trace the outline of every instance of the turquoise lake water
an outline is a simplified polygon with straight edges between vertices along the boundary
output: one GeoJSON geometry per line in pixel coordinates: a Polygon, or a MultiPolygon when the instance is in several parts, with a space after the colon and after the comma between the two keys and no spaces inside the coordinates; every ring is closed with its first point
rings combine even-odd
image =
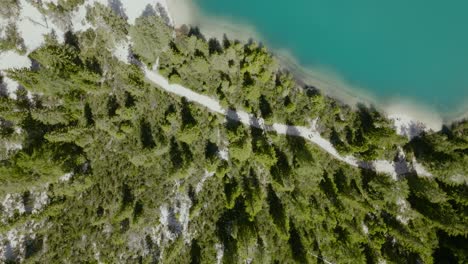
{"type": "Polygon", "coordinates": [[[339,0],[294,0],[288,1],[268,0],[194,0],[204,15],[227,19],[233,22],[253,26],[262,37],[261,41],[274,49],[286,49],[305,67],[317,67],[331,70],[346,81],[349,85],[362,88],[382,101],[398,98],[403,98],[427,106],[444,114],[460,111],[468,101],[468,1],[464,0],[441,1],[437,0],[355,0],[351,1],[339,0]]]}

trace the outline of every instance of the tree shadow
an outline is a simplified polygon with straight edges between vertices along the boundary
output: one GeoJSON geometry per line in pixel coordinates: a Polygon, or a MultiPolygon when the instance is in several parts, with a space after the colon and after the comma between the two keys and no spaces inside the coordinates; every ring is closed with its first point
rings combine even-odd
{"type": "Polygon", "coordinates": [[[174,138],[172,138],[170,144],[170,149],[169,153],[170,153],[171,162],[174,168],[181,168],[183,164],[183,154],[179,147],[179,146],[174,138]]]}
{"type": "Polygon", "coordinates": [[[157,2],[156,7],[157,11],[159,15],[163,20],[166,25],[170,26],[170,17],[165,8],[161,3],[157,2]]]}
{"type": "Polygon", "coordinates": [[[360,118],[359,120],[361,121],[361,126],[365,132],[369,131],[370,130],[373,128],[373,119],[371,114],[370,113],[370,109],[365,105],[361,103],[358,103],[357,106],[358,114],[360,118]]]}
{"type": "Polygon", "coordinates": [[[134,107],[136,104],[136,100],[134,96],[130,93],[127,90],[125,93],[125,107],[128,108],[134,107]]]}
{"type": "Polygon", "coordinates": [[[64,35],[64,43],[70,46],[75,48],[75,49],[79,51],[80,49],[78,36],[71,31],[67,31],[64,35]]]}
{"type": "Polygon", "coordinates": [[[242,86],[245,87],[251,86],[254,85],[255,81],[252,77],[250,73],[247,71],[246,71],[243,76],[243,82],[242,86]]]}
{"type": "Polygon", "coordinates": [[[184,127],[191,127],[197,125],[197,121],[196,120],[192,114],[189,104],[190,104],[186,98],[184,97],[182,97],[181,103],[182,101],[181,112],[181,116],[183,124],[181,125],[184,127]]]}
{"type": "Polygon", "coordinates": [[[266,99],[264,95],[261,95],[259,105],[260,111],[263,118],[266,119],[270,118],[272,116],[273,112],[272,108],[270,104],[266,99]]]}
{"type": "Polygon", "coordinates": [[[300,132],[296,127],[289,125],[286,130],[286,135],[287,143],[291,150],[294,154],[294,159],[296,162],[300,160],[307,161],[313,161],[313,157],[307,146],[307,144],[306,140],[302,137],[300,132]]]}
{"type": "Polygon", "coordinates": [[[228,38],[226,34],[223,34],[223,39],[222,41],[224,49],[228,49],[231,45],[231,41],[228,38]]]}
{"type": "Polygon", "coordinates": [[[125,12],[123,5],[120,0],[108,0],[108,5],[113,12],[117,15],[124,19],[125,20],[129,19],[128,18],[125,12]]]}
{"type": "Polygon", "coordinates": [[[86,58],[85,64],[86,68],[92,72],[93,72],[101,76],[103,73],[102,68],[97,58],[96,57],[86,58]]]}
{"type": "Polygon", "coordinates": [[[129,218],[126,218],[120,222],[120,231],[122,234],[128,231],[130,227],[130,222],[129,218]]]}
{"type": "Polygon", "coordinates": [[[198,26],[194,26],[196,27],[190,27],[188,34],[189,37],[195,36],[196,37],[199,39],[204,41],[205,42],[206,42],[206,38],[205,37],[201,32],[198,26]]]}
{"type": "Polygon", "coordinates": [[[452,160],[454,158],[449,154],[440,150],[436,150],[434,145],[431,141],[426,135],[421,135],[423,136],[413,138],[405,147],[406,150],[412,150],[417,160],[426,160],[437,161],[439,164],[447,162],[452,160]]]}
{"type": "Polygon", "coordinates": [[[238,114],[236,110],[234,109],[229,108],[227,111],[226,115],[226,119],[225,128],[232,131],[237,131],[238,127],[242,125],[241,123],[241,119],[238,114]]]}
{"type": "Polygon", "coordinates": [[[276,164],[272,166],[270,170],[270,174],[272,175],[274,181],[284,186],[284,180],[289,178],[289,176],[291,172],[291,168],[286,154],[278,148],[276,147],[274,148],[277,160],[276,164]]]}
{"type": "Polygon", "coordinates": [[[333,204],[341,209],[341,205],[339,200],[338,197],[337,189],[332,179],[331,179],[326,171],[324,171],[322,178],[322,179],[319,184],[320,187],[323,192],[332,203],[333,204]]]}
{"type": "Polygon", "coordinates": [[[42,236],[38,236],[38,237],[26,239],[25,244],[25,250],[24,255],[25,253],[25,258],[28,259],[32,257],[41,251],[42,251],[44,243],[43,244],[44,240],[42,236]]]}
{"type": "Polygon", "coordinates": [[[6,137],[13,134],[15,131],[15,125],[13,122],[6,120],[1,117],[0,118],[0,136],[2,136],[6,137]]]}
{"type": "Polygon", "coordinates": [[[86,125],[89,126],[93,126],[95,123],[93,116],[92,110],[89,104],[90,103],[86,103],[84,109],[84,116],[86,121],[86,125]]]}
{"type": "Polygon", "coordinates": [[[274,223],[282,233],[287,233],[287,216],[283,205],[280,198],[278,197],[270,184],[267,190],[268,190],[267,197],[269,208],[269,212],[272,218],[274,223]]]}
{"type": "Polygon", "coordinates": [[[9,263],[7,264],[14,263],[19,263],[19,258],[18,253],[12,246],[10,241],[8,239],[5,244],[3,246],[3,256],[5,260],[5,263],[9,263]]]}
{"type": "Polygon", "coordinates": [[[252,136],[256,138],[260,137],[264,137],[263,125],[263,120],[252,115],[250,115],[249,118],[249,126],[252,133],[254,133],[252,136]]]}
{"type": "Polygon", "coordinates": [[[108,99],[107,104],[107,109],[108,115],[109,117],[113,117],[117,114],[116,113],[117,110],[120,106],[117,99],[115,95],[111,95],[108,99]]]}
{"type": "Polygon", "coordinates": [[[133,211],[133,220],[134,222],[138,220],[138,219],[143,213],[143,202],[140,200],[139,200],[135,203],[133,211]]]}
{"type": "Polygon", "coordinates": [[[131,189],[128,185],[124,183],[121,189],[122,205],[122,209],[126,208],[128,206],[133,203],[134,199],[134,197],[133,193],[131,189]]]}
{"type": "Polygon", "coordinates": [[[217,54],[221,54],[223,53],[223,49],[219,41],[215,38],[210,38],[208,42],[209,50],[209,54],[212,55],[216,53],[217,54]]]}
{"type": "Polygon", "coordinates": [[[218,146],[214,143],[210,141],[208,141],[205,147],[205,158],[210,160],[215,158],[217,155],[219,151],[219,150],[218,146]]]}
{"type": "Polygon", "coordinates": [[[307,263],[306,252],[306,251],[302,242],[301,239],[300,235],[292,221],[290,221],[291,223],[289,240],[288,241],[290,245],[293,259],[299,263],[307,263]]]}
{"type": "Polygon", "coordinates": [[[200,264],[201,262],[201,248],[199,245],[197,240],[195,238],[192,242],[190,252],[191,259],[190,264],[200,264]]]}
{"type": "Polygon", "coordinates": [[[333,174],[333,180],[336,186],[338,191],[341,193],[350,193],[350,180],[345,174],[344,172],[341,168],[333,174]]]}
{"type": "Polygon", "coordinates": [[[345,150],[346,148],[346,147],[345,143],[341,140],[340,136],[333,126],[332,131],[330,137],[330,142],[334,147],[338,149],[345,150]]]}
{"type": "Polygon", "coordinates": [[[320,90],[314,86],[309,85],[305,85],[304,88],[305,91],[307,96],[310,97],[320,96],[321,94],[320,90]]]}
{"type": "Polygon", "coordinates": [[[100,218],[104,215],[104,208],[102,206],[98,206],[98,208],[96,210],[96,215],[99,219],[100,218]]]}
{"type": "Polygon", "coordinates": [[[0,73],[0,97],[8,97],[9,95],[8,89],[6,83],[5,84],[3,80],[4,78],[0,73]]]}
{"type": "Polygon", "coordinates": [[[239,254],[238,249],[238,243],[242,241],[249,241],[249,239],[255,236],[256,238],[256,226],[254,221],[249,220],[250,217],[246,210],[245,202],[241,195],[236,200],[233,208],[225,211],[218,220],[216,224],[216,230],[218,238],[224,246],[224,259],[225,263],[238,263],[239,254]],[[237,229],[237,236],[233,236],[233,231],[237,229]]]}
{"type": "Polygon", "coordinates": [[[26,137],[23,144],[23,148],[24,152],[30,155],[32,154],[34,149],[38,148],[46,142],[44,139],[44,135],[51,130],[50,128],[32,118],[31,114],[29,113],[22,123],[22,127],[25,132],[26,137]]]}
{"type": "Polygon", "coordinates": [[[423,262],[418,254],[410,251],[402,245],[394,240],[392,236],[388,236],[384,242],[381,247],[381,254],[387,259],[393,262],[398,263],[423,263],[423,262]]]}
{"type": "Polygon", "coordinates": [[[31,65],[30,70],[34,72],[39,72],[40,69],[41,71],[41,66],[39,62],[37,60],[33,59],[31,59],[31,65]]]}
{"type": "Polygon", "coordinates": [[[30,214],[33,210],[34,204],[34,200],[30,192],[31,191],[27,191],[23,193],[22,198],[22,202],[24,206],[26,213],[30,214]]]}
{"type": "Polygon", "coordinates": [[[183,227],[179,222],[177,219],[176,214],[174,208],[170,207],[172,208],[169,208],[168,221],[168,228],[170,231],[170,232],[178,235],[182,233],[183,227]]]}
{"type": "Polygon", "coordinates": [[[460,255],[459,252],[468,252],[468,248],[467,247],[468,243],[468,239],[466,236],[458,235],[450,235],[440,229],[437,233],[438,246],[433,253],[434,263],[446,264],[453,263],[461,263],[463,255],[460,255]]]}
{"type": "Polygon", "coordinates": [[[373,165],[369,162],[360,161],[359,163],[358,161],[358,165],[360,169],[361,181],[363,191],[364,189],[367,193],[369,190],[369,183],[378,176],[374,169],[373,165]]]}
{"type": "Polygon", "coordinates": [[[157,16],[156,10],[154,9],[152,5],[148,4],[147,4],[141,15],[142,17],[157,16]]]}
{"type": "Polygon", "coordinates": [[[143,148],[154,148],[156,145],[152,134],[152,130],[150,124],[144,120],[143,119],[140,123],[140,140],[142,144],[143,148]]]}

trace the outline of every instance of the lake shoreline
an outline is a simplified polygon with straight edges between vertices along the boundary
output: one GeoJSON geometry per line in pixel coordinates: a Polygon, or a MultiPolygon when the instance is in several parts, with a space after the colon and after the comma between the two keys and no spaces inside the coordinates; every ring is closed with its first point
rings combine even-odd
{"type": "MultiPolygon", "coordinates": [[[[439,131],[443,125],[447,125],[468,118],[468,109],[458,109],[450,113],[442,113],[428,106],[416,102],[405,97],[399,98],[378,98],[363,89],[349,85],[345,80],[335,74],[321,71],[322,70],[303,66],[297,60],[291,53],[285,50],[274,49],[270,51],[279,62],[281,67],[289,71],[295,76],[299,83],[305,84],[317,87],[323,93],[341,102],[353,107],[358,103],[363,103],[367,105],[373,105],[379,110],[386,114],[388,118],[395,120],[395,124],[397,127],[397,119],[406,120],[415,124],[424,124],[426,128],[435,131],[439,131]]],[[[208,16],[202,13],[192,0],[169,0],[168,5],[169,13],[176,28],[184,24],[199,27],[201,32],[208,37],[214,37],[220,39],[225,35],[232,39],[237,39],[241,41],[257,40],[258,43],[264,38],[250,25],[236,23],[227,19],[208,16]]]]}

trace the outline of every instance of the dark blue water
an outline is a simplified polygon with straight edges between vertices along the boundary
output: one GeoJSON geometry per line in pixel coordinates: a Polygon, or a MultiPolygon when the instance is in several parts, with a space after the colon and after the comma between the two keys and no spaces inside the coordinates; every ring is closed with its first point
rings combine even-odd
{"type": "Polygon", "coordinates": [[[399,98],[407,99],[430,107],[442,113],[448,113],[458,111],[468,99],[468,1],[464,0],[441,1],[437,0],[355,0],[351,1],[339,0],[294,0],[288,1],[268,0],[194,0],[205,15],[227,18],[235,22],[252,25],[260,34],[263,42],[276,49],[288,49],[304,67],[323,68],[331,70],[352,86],[364,88],[368,93],[374,95],[381,101],[399,98]]]}

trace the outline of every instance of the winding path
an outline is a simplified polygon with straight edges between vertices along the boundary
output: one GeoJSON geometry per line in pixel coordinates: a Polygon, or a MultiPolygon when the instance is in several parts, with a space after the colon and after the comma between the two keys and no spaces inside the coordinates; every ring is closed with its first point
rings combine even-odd
{"type": "Polygon", "coordinates": [[[265,131],[271,131],[280,134],[301,137],[315,144],[335,158],[351,166],[375,170],[376,172],[389,174],[396,180],[398,175],[402,175],[415,170],[412,165],[405,160],[403,154],[399,162],[390,162],[386,160],[378,160],[370,162],[366,161],[360,161],[352,156],[341,156],[331,143],[320,135],[313,123],[311,127],[297,126],[293,126],[282,124],[265,125],[264,120],[256,117],[244,111],[237,111],[230,109],[224,109],[218,101],[208,96],[197,93],[179,84],[172,84],[155,69],[151,70],[145,67],[144,72],[147,79],[164,90],[177,95],[185,97],[190,101],[197,103],[206,107],[212,111],[226,116],[230,119],[235,120],[247,125],[262,129],[265,131]]]}

